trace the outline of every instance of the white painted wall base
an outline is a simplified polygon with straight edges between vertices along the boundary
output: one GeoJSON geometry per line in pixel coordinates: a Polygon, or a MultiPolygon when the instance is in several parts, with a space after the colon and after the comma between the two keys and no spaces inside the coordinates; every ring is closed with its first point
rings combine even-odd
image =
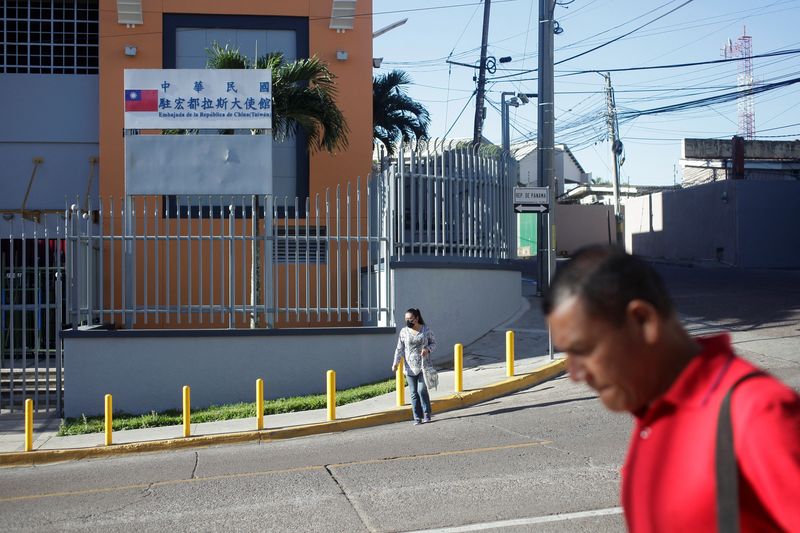
{"type": "MultiPolygon", "coordinates": [[[[64,333],[64,406],[66,418],[100,414],[103,409],[103,395],[113,393],[115,409],[130,413],[141,413],[181,408],[181,386],[190,384],[193,408],[225,403],[254,401],[255,379],[264,378],[265,396],[271,398],[325,392],[325,371],[332,368],[337,374],[337,388],[343,389],[392,377],[390,368],[397,337],[396,328],[318,328],[311,330],[180,330],[72,331],[64,333]]],[[[393,265],[397,324],[402,324],[404,311],[410,307],[420,308],[426,321],[435,333],[440,345],[435,360],[451,358],[453,345],[458,342],[467,345],[506,321],[518,311],[521,301],[521,275],[519,271],[489,266],[407,262],[393,265]]]]}

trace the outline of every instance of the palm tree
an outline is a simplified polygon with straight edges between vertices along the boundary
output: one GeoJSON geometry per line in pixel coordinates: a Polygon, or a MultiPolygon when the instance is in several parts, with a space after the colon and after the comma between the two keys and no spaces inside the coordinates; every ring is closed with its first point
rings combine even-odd
{"type": "MultiPolygon", "coordinates": [[[[309,151],[324,150],[331,152],[345,149],[348,144],[347,136],[349,129],[346,121],[335,101],[336,92],[335,77],[326,64],[315,56],[286,63],[281,53],[273,53],[257,58],[255,67],[271,69],[272,83],[272,134],[278,141],[293,136],[299,127],[305,132],[309,151]]],[[[226,45],[222,46],[215,42],[208,50],[207,69],[245,69],[254,66],[238,49],[226,45]]],[[[250,247],[252,252],[250,299],[255,306],[262,301],[260,266],[260,250],[254,238],[250,247]]],[[[259,213],[259,200],[257,196],[252,197],[252,213],[259,213]]],[[[260,327],[259,315],[253,314],[250,321],[251,328],[260,327]]],[[[253,225],[253,235],[258,236],[258,224],[253,225]]]]}
{"type": "Polygon", "coordinates": [[[418,140],[427,138],[430,121],[429,113],[424,106],[411,98],[406,94],[404,86],[410,84],[411,80],[407,73],[397,70],[393,70],[387,74],[376,76],[373,80],[373,136],[384,144],[389,156],[393,155],[395,146],[398,141],[409,142],[414,138],[418,140]]]}
{"type": "MultiPolygon", "coordinates": [[[[325,150],[331,152],[347,148],[349,128],[343,114],[335,102],[336,93],[335,76],[324,62],[315,56],[286,63],[281,53],[271,53],[257,59],[255,67],[272,69],[272,110],[273,134],[278,141],[294,135],[298,127],[306,133],[309,151],[325,150]]],[[[251,61],[236,48],[213,43],[208,50],[207,69],[243,69],[253,67],[251,61]]]]}

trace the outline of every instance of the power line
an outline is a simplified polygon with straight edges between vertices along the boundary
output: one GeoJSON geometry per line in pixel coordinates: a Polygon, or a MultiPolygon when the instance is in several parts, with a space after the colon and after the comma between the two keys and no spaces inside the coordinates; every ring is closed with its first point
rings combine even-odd
{"type": "MultiPolygon", "coordinates": [[[[476,3],[472,3],[452,4],[440,6],[434,6],[422,8],[405,9],[397,10],[375,12],[361,13],[354,14],[353,17],[356,18],[367,17],[377,15],[397,14],[427,11],[447,9],[462,7],[471,7],[476,5],[480,5],[484,2],[480,1],[476,3]]],[[[320,20],[329,20],[335,17],[331,16],[323,16],[319,17],[309,17],[309,20],[313,21],[320,20]]],[[[492,0],[496,3],[504,3],[515,2],[519,0],[492,0]]]]}
{"type": "Polygon", "coordinates": [[[685,2],[661,15],[639,26],[628,32],[606,42],[582,52],[574,55],[562,60],[555,62],[554,65],[558,65],[588,54],[622,39],[651,24],[669,15],[693,2],[695,0],[686,0],[685,2]]]}
{"type": "Polygon", "coordinates": [[[800,77],[796,77],[788,80],[758,86],[691,101],[638,111],[624,111],[618,114],[621,119],[631,120],[642,116],[687,110],[705,106],[733,101],[745,95],[754,95],[799,83],[800,83],[800,77]]]}
{"type": "MultiPolygon", "coordinates": [[[[565,77],[569,76],[589,73],[610,72],[623,72],[675,68],[679,68],[724,63],[741,60],[743,58],[729,58],[727,59],[721,59],[698,62],[692,62],[650,66],[629,67],[609,69],[596,69],[576,71],[562,74],[558,77],[565,77]]],[[[778,51],[755,55],[750,56],[754,59],[795,54],[800,53],[800,49],[792,49],[788,50],[778,51]]]]}
{"type": "Polygon", "coordinates": [[[443,137],[446,138],[447,136],[456,124],[462,115],[469,105],[472,99],[478,91],[473,91],[473,93],[469,98],[450,127],[446,132],[443,137]]]}
{"type": "MultiPolygon", "coordinates": [[[[653,70],[690,67],[733,62],[742,60],[742,58],[730,58],[726,59],[720,59],[697,62],[677,63],[659,65],[615,68],[601,68],[588,70],[572,71],[561,71],[556,77],[561,78],[590,73],[622,72],[648,70],[653,70]]],[[[800,49],[781,50],[750,56],[754,59],[796,54],[800,54],[800,49]]],[[[535,72],[539,69],[531,69],[526,71],[522,71],[517,74],[513,74],[491,78],[487,80],[495,82],[512,76],[526,74],[535,72]]],[[[530,79],[512,80],[507,81],[533,81],[538,78],[528,78],[530,79]]]]}
{"type": "MultiPolygon", "coordinates": [[[[695,0],[686,0],[682,4],[663,14],[633,29],[628,32],[587,50],[553,63],[555,66],[588,54],[622,39],[651,24],[667,16],[694,1],[695,0]]],[[[515,75],[513,74],[509,75],[492,78],[494,80],[511,77],[515,75]]],[[[539,69],[533,69],[528,72],[535,72],[539,69]]],[[[656,9],[673,2],[669,2],[656,9]]],[[[656,10],[651,10],[649,13],[656,10]]]]}

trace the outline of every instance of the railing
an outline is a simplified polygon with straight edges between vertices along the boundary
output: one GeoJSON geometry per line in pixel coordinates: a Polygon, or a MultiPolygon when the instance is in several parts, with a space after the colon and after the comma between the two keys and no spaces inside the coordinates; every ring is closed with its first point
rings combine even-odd
{"type": "Polygon", "coordinates": [[[387,324],[392,323],[390,279],[388,272],[390,245],[388,236],[375,230],[387,226],[387,207],[379,203],[383,186],[380,179],[363,186],[360,180],[352,188],[349,183],[302,200],[268,196],[248,197],[137,197],[97,202],[82,213],[74,204],[67,214],[67,321],[75,325],[113,324],[130,328],[198,327],[239,328],[387,324]]]}
{"type": "Polygon", "coordinates": [[[513,206],[513,188],[517,180],[517,163],[510,155],[487,147],[434,140],[422,143],[414,151],[402,145],[398,148],[396,158],[387,158],[381,146],[377,148],[375,154],[390,183],[391,204],[396,216],[392,218],[396,256],[444,256],[493,261],[509,259],[514,248],[516,228],[513,206]]]}
{"type": "Polygon", "coordinates": [[[60,336],[63,306],[62,286],[64,265],[64,218],[56,214],[36,214],[35,220],[29,220],[26,213],[20,212],[4,218],[4,226],[9,233],[0,240],[0,413],[8,411],[22,411],[25,398],[33,399],[36,411],[53,411],[60,414],[62,395],[62,354],[60,336]]]}

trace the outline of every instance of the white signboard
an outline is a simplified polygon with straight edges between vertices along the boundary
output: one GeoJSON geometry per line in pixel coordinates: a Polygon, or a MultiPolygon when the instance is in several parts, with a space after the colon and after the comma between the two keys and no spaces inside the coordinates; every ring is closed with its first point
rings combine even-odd
{"type": "Polygon", "coordinates": [[[540,205],[547,206],[549,203],[549,187],[514,187],[514,205],[540,205]]]}
{"type": "Polygon", "coordinates": [[[124,128],[129,129],[224,129],[248,128],[271,129],[272,96],[271,71],[266,69],[240,69],[226,70],[204,69],[125,69],[124,74],[124,91],[122,97],[124,113],[124,128]]]}
{"type": "Polygon", "coordinates": [[[169,194],[212,195],[272,194],[272,136],[268,134],[249,135],[134,135],[125,137],[126,173],[126,195],[165,195],[169,194]]]}

